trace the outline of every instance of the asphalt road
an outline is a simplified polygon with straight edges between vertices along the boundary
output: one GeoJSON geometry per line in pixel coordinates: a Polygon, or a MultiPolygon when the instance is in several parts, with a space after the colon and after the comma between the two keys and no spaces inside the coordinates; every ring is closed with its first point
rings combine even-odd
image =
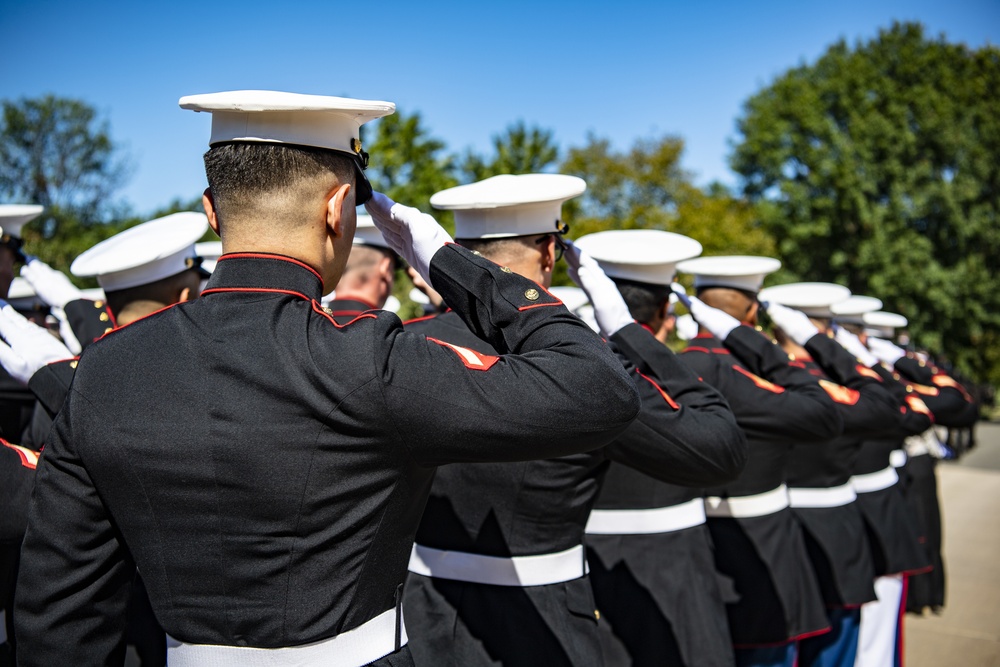
{"type": "Polygon", "coordinates": [[[946,606],[940,615],[906,616],[904,640],[906,648],[905,667],[1000,667],[1000,424],[984,424],[978,426],[978,446],[957,462],[943,462],[937,468],[939,495],[943,515],[945,564],[948,579],[946,606]]]}

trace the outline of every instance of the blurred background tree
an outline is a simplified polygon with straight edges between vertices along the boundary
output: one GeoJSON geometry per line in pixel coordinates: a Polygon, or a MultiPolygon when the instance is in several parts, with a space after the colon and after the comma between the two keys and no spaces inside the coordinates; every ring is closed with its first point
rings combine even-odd
{"type": "Polygon", "coordinates": [[[990,46],[976,50],[927,37],[919,24],[895,24],[872,40],[851,47],[841,40],[814,63],[792,69],[749,99],[738,122],[740,135],[730,161],[742,178],[744,194],[755,204],[765,229],[777,240],[780,259],[801,279],[841,282],[857,293],[874,295],[909,318],[916,343],[948,355],[962,370],[980,380],[1000,381],[1000,291],[996,280],[1000,266],[1000,74],[1000,49],[990,46]]]}
{"type": "Polygon", "coordinates": [[[492,137],[494,154],[486,158],[468,149],[461,161],[460,169],[463,183],[470,183],[501,174],[517,174],[542,173],[550,170],[558,161],[558,147],[553,141],[553,132],[536,126],[528,127],[522,119],[508,126],[505,131],[492,137]]]}

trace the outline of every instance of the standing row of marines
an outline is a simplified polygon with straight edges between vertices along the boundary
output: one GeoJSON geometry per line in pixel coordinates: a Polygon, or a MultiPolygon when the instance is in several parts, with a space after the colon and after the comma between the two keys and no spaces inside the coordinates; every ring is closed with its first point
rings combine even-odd
{"type": "Polygon", "coordinates": [[[932,425],[968,425],[977,411],[960,385],[933,366],[857,327],[878,304],[833,285],[804,284],[760,290],[766,275],[781,266],[770,258],[707,257],[694,239],[659,231],[608,231],[568,242],[560,205],[586,190],[581,178],[551,174],[500,176],[437,193],[430,203],[455,214],[455,242],[433,218],[370,190],[359,125],[394,111],[391,103],[258,91],[182,97],[181,107],[213,114],[203,215],[185,212],[140,225],[94,247],[74,262],[73,273],[98,277],[107,301],[86,301],[64,276],[22,252],[16,230],[38,211],[8,209],[0,260],[23,261],[23,274],[60,320],[63,343],[5,306],[0,313],[0,363],[32,392],[3,423],[3,596],[17,665],[121,664],[128,638],[148,665],[454,665],[893,665],[907,575],[927,571],[936,555],[898,484],[904,438],[928,439],[932,425]],[[441,308],[407,324],[383,309],[399,257],[441,308]],[[554,267],[562,256],[590,304],[597,334],[549,291],[554,267]],[[682,355],[668,349],[675,292],[701,328],[682,355]],[[224,250],[209,278],[193,247],[211,224],[224,250]],[[677,270],[694,275],[695,297],[671,286],[677,270]],[[762,306],[774,326],[774,340],[755,327],[762,306]]]}

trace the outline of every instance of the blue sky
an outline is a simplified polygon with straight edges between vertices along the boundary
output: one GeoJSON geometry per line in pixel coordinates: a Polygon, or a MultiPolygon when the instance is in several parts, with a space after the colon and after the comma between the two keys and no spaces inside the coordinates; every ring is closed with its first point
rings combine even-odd
{"type": "Polygon", "coordinates": [[[995,0],[798,2],[511,2],[507,3],[387,2],[354,5],[332,2],[89,2],[0,0],[0,99],[51,94],[81,98],[98,108],[110,122],[113,136],[127,148],[136,169],[122,195],[139,212],[150,211],[176,197],[193,198],[205,187],[201,161],[209,133],[209,117],[178,109],[177,98],[187,94],[254,88],[390,100],[405,112],[420,111],[429,129],[456,153],[468,147],[488,152],[491,136],[518,119],[553,130],[561,148],[582,144],[589,131],[624,149],[636,139],[671,134],[684,137],[687,147],[683,162],[701,184],[713,180],[736,184],[726,161],[742,102],[787,68],[814,60],[836,39],[868,39],[895,20],[920,20],[930,33],[975,47],[1000,43],[1000,3],[995,0]]]}

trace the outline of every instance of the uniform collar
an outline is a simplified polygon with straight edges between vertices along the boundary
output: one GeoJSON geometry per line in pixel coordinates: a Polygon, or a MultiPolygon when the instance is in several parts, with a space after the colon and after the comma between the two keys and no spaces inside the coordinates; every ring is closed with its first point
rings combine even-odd
{"type": "Polygon", "coordinates": [[[361,299],[352,297],[341,299],[333,299],[326,305],[334,311],[334,315],[341,313],[358,313],[370,310],[378,310],[379,306],[361,299]]]}
{"type": "Polygon", "coordinates": [[[323,293],[323,282],[318,272],[300,260],[282,255],[262,253],[230,253],[221,256],[205,290],[250,289],[294,291],[310,299],[319,300],[323,293]]]}

